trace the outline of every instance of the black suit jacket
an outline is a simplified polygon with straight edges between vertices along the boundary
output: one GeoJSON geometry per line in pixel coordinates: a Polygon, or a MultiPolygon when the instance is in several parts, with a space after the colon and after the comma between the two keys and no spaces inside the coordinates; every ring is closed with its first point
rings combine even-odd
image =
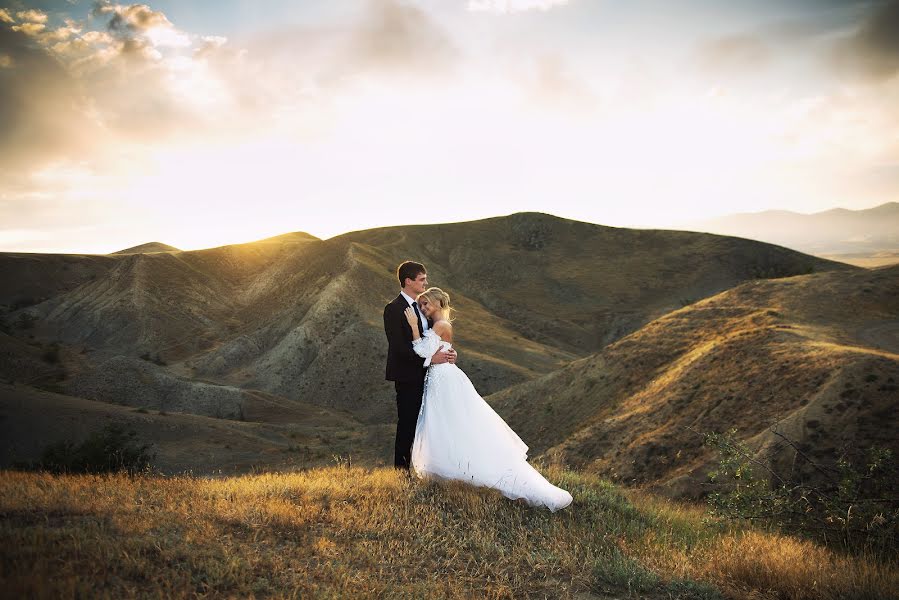
{"type": "Polygon", "coordinates": [[[388,348],[386,370],[386,379],[390,381],[411,382],[423,381],[426,371],[423,365],[425,359],[415,353],[412,346],[412,330],[404,314],[405,309],[410,306],[401,294],[385,306],[383,316],[385,333],[388,341],[388,348]]]}

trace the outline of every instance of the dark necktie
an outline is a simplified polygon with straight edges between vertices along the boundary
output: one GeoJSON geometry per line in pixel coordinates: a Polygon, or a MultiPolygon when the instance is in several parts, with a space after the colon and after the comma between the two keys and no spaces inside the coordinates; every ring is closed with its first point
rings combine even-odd
{"type": "Polygon", "coordinates": [[[417,317],[418,327],[420,336],[424,336],[424,331],[423,326],[421,320],[421,315],[419,311],[418,305],[416,301],[413,301],[412,306],[417,317]]]}

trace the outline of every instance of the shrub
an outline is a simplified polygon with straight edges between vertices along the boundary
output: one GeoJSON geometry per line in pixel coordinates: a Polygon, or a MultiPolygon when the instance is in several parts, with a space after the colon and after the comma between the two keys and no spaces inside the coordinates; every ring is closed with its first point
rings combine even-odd
{"type": "Polygon", "coordinates": [[[20,297],[15,299],[10,306],[10,312],[13,312],[22,308],[40,303],[43,300],[38,298],[32,297],[20,297]]]}
{"type": "Polygon", "coordinates": [[[709,473],[709,479],[721,488],[707,497],[710,514],[723,519],[746,519],[769,525],[788,533],[794,533],[847,550],[858,551],[869,550],[887,555],[895,553],[899,532],[899,500],[896,487],[896,466],[890,449],[873,445],[866,450],[864,463],[856,467],[845,453],[840,456],[835,469],[817,464],[780,432],[772,430],[796,451],[796,459],[809,463],[817,475],[814,483],[786,480],[755,458],[745,443],[736,438],[736,428],[724,433],[703,433],[705,445],[715,448],[720,454],[718,468],[709,473]],[[760,478],[759,471],[767,471],[766,476],[760,478]]]}
{"type": "Polygon", "coordinates": [[[44,352],[42,356],[43,360],[49,363],[54,364],[58,363],[60,359],[59,354],[59,345],[56,343],[51,343],[48,347],[44,352]]]}
{"type": "Polygon", "coordinates": [[[16,323],[19,328],[23,330],[28,330],[33,328],[36,321],[37,317],[29,313],[21,313],[16,323]]]}
{"type": "Polygon", "coordinates": [[[137,445],[134,440],[136,433],[132,431],[126,431],[121,424],[109,424],[101,430],[93,433],[79,445],[67,440],[47,446],[43,452],[39,465],[42,469],[57,473],[65,472],[76,473],[97,473],[125,471],[132,474],[149,469],[155,456],[148,453],[150,445],[137,445]]]}
{"type": "Polygon", "coordinates": [[[139,356],[140,358],[146,361],[162,366],[167,366],[167,361],[163,360],[160,354],[156,352],[155,356],[151,355],[149,352],[145,352],[139,356]]]}

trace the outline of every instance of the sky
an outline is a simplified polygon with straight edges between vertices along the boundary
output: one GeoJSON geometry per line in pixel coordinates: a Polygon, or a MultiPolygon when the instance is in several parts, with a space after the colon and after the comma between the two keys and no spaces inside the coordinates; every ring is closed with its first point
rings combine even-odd
{"type": "Polygon", "coordinates": [[[104,253],[155,240],[187,250],[248,241],[296,230],[325,238],[354,230],[401,224],[457,222],[529,210],[618,227],[671,228],[719,215],[777,209],[809,213],[840,207],[859,210],[899,199],[899,1],[763,0],[267,0],[168,0],[136,5],[70,0],[0,2],[0,251],[104,253]]]}

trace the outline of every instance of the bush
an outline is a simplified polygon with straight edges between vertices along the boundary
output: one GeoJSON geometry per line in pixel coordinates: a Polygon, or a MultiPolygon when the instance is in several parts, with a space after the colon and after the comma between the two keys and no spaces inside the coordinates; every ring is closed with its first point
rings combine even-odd
{"type": "Polygon", "coordinates": [[[22,308],[40,303],[43,300],[38,298],[32,297],[20,297],[15,299],[10,306],[10,312],[13,312],[22,308]]]}
{"type": "Polygon", "coordinates": [[[23,330],[29,330],[33,328],[37,318],[33,315],[29,313],[21,313],[16,323],[17,327],[23,330]]]}
{"type": "Polygon", "coordinates": [[[145,352],[139,356],[140,358],[146,361],[162,366],[167,366],[167,361],[163,360],[160,354],[156,352],[155,356],[151,355],[149,352],[145,352]]]}
{"type": "Polygon", "coordinates": [[[707,497],[710,514],[725,519],[745,519],[773,526],[787,533],[795,533],[846,550],[858,551],[869,550],[890,556],[896,552],[899,538],[899,498],[897,494],[896,466],[890,449],[873,446],[866,450],[864,464],[855,467],[845,453],[838,458],[836,469],[816,464],[790,440],[775,430],[771,430],[796,450],[796,459],[807,462],[817,475],[815,483],[800,481],[787,481],[755,458],[746,444],[736,438],[736,428],[724,433],[703,433],[705,445],[718,449],[720,456],[718,468],[709,473],[710,480],[721,488],[707,497]],[[759,471],[767,471],[766,477],[759,477],[759,471]]]}
{"type": "Polygon", "coordinates": [[[136,433],[132,431],[126,431],[121,424],[109,424],[101,430],[92,434],[77,447],[72,441],[63,441],[46,447],[42,454],[39,468],[56,473],[66,472],[73,473],[96,473],[125,471],[132,474],[149,469],[155,456],[148,453],[150,445],[137,445],[134,440],[136,433]]]}
{"type": "Polygon", "coordinates": [[[59,363],[60,359],[59,352],[60,349],[58,343],[51,343],[44,352],[42,356],[43,360],[46,362],[53,364],[59,363]]]}

